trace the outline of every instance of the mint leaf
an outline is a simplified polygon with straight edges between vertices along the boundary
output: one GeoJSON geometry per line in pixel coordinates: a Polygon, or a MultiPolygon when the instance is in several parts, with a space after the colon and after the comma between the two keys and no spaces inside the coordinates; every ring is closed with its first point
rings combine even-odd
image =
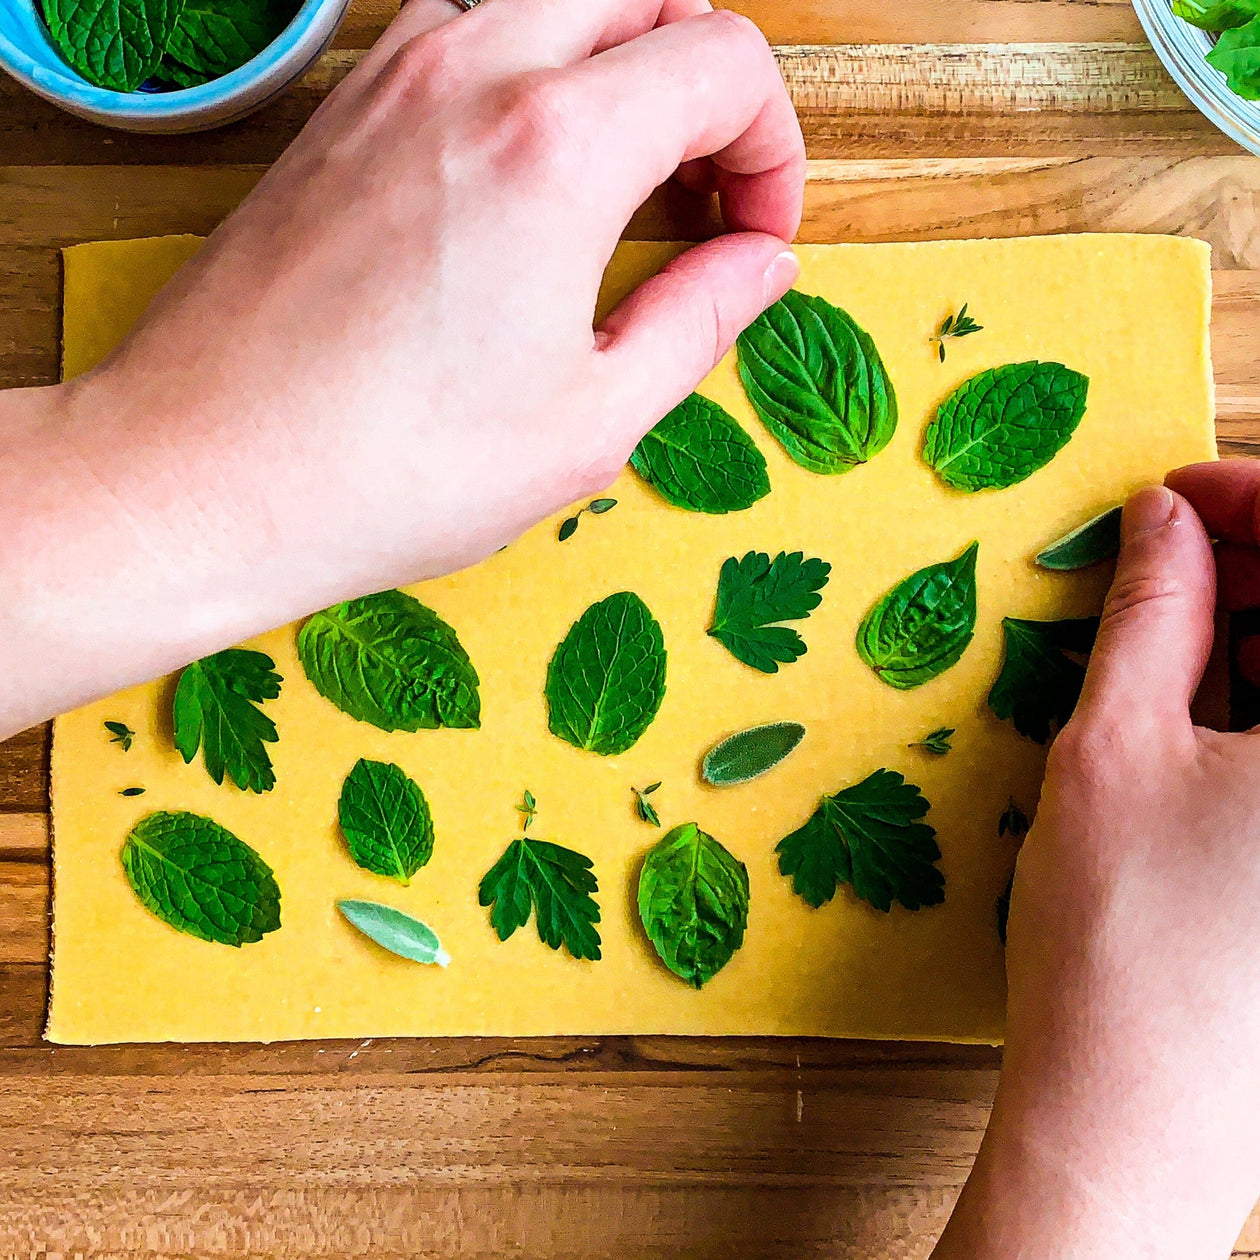
{"type": "Polygon", "coordinates": [[[772,562],[767,553],[749,552],[742,559],[728,558],[721,568],[714,619],[707,633],[721,642],[738,660],[768,675],[776,673],[780,664],[793,663],[808,650],[797,631],[776,623],[803,619],[822,602],[819,592],[826,584],[832,567],[820,559],[804,559],[802,552],[779,553],[772,562]]]}
{"type": "Polygon", "coordinates": [[[748,729],[728,737],[709,751],[702,762],[702,777],[706,783],[719,787],[740,784],[767,773],[793,752],[805,736],[806,728],[797,722],[777,722],[748,729]]]}
{"type": "Polygon", "coordinates": [[[67,64],[92,85],[119,92],[133,92],[155,73],[180,16],[184,0],[42,0],[44,17],[53,40],[67,64]]]}
{"type": "Polygon", "coordinates": [[[343,899],[336,902],[337,909],[352,926],[382,948],[400,957],[421,963],[446,967],[451,961],[435,933],[421,921],[399,910],[382,904],[363,900],[343,899]]]}
{"type": "Polygon", "coordinates": [[[762,420],[793,460],[812,472],[830,474],[843,472],[872,458],[889,443],[897,425],[897,406],[894,392],[872,338],[847,314],[821,298],[790,291],[741,334],[737,341],[739,373],[747,395],[762,420]]]}
{"type": "Polygon", "coordinates": [[[858,784],[823,799],[809,821],[778,843],[780,873],[792,877],[794,891],[816,909],[833,898],[839,883],[849,883],[857,896],[879,911],[888,912],[895,900],[912,912],[944,901],[944,877],[935,865],[941,856],[933,827],[920,821],[931,808],[917,786],[907,783],[898,772],[880,769],[858,784]]]}
{"type": "Polygon", "coordinates": [[[140,819],[127,837],[120,856],[129,883],[143,904],[171,927],[204,940],[236,946],[260,941],[265,934],[280,928],[280,892],[270,867],[244,842],[209,818],[183,812],[157,812],[140,819]]]}
{"type": "Polygon", "coordinates": [[[695,823],[684,824],[669,831],[646,856],[639,877],[637,904],[644,930],[664,963],[674,973],[698,990],[721,970],[742,944],[748,920],[749,884],[747,868],[713,837],[700,830],[695,823]]]}
{"type": "Polygon", "coordinates": [[[282,679],[274,670],[274,661],[263,653],[242,649],[227,649],[187,666],[180,675],[174,697],[172,713],[175,745],[186,763],[190,763],[201,746],[206,770],[215,784],[222,784],[225,773],[239,789],[261,793],[273,789],[276,780],[265,744],[279,739],[274,722],[254,706],[279,696],[282,679]]]}
{"type": "Polygon", "coordinates": [[[942,404],[926,431],[922,454],[947,486],[966,491],[1013,486],[1044,466],[1067,444],[1085,412],[1089,378],[1058,363],[1025,362],[986,370],[965,383],[942,404]]]}
{"type": "Polygon", "coordinates": [[[419,787],[398,765],[359,759],[344,782],[338,805],[339,822],[354,861],[363,869],[407,884],[413,875],[429,861],[434,847],[434,831],[428,803],[419,787]]]}
{"type": "Polygon", "coordinates": [[[1200,0],[1172,0],[1172,9],[1174,14],[1193,25],[1213,33],[1218,33],[1242,26],[1260,15],[1260,0],[1227,0],[1204,3],[1200,0]]]}
{"type": "Polygon", "coordinates": [[[111,735],[110,743],[119,745],[124,753],[129,752],[134,743],[135,733],[124,723],[107,719],[103,724],[105,728],[111,735]]]}
{"type": "Polygon", "coordinates": [[[154,82],[161,85],[168,90],[175,88],[183,89],[196,87],[213,80],[216,76],[209,73],[194,71],[182,65],[167,54],[163,59],[153,77],[154,82]]]}
{"type": "Polygon", "coordinates": [[[600,911],[591,894],[599,890],[589,858],[550,842],[525,838],[513,841],[498,862],[484,875],[479,888],[479,905],[492,908],[491,921],[500,940],[506,940],[528,921],[532,909],[540,939],[554,950],[564,946],[574,958],[596,960],[601,958],[600,934],[594,925],[600,921],[600,911]]]}
{"type": "Polygon", "coordinates": [[[623,753],[634,745],[654,719],[665,693],[666,653],[660,627],[640,597],[630,592],[620,592],[592,605],[571,628],[549,662],[545,688],[551,732],[578,748],[609,756],[623,753]]]}
{"type": "Polygon", "coordinates": [[[640,442],[629,460],[635,471],[673,505],[694,512],[722,514],[745,509],[769,493],[770,485],[765,458],[737,421],[719,405],[695,393],[662,419],[640,442]]]}
{"type": "Polygon", "coordinates": [[[1120,527],[1122,508],[1116,507],[1094,518],[1065,535],[1036,556],[1035,561],[1039,567],[1056,571],[1073,571],[1083,569],[1118,556],[1120,545],[1120,527]]]}
{"type": "Polygon", "coordinates": [[[908,690],[928,682],[956,664],[973,638],[977,616],[976,565],[979,544],[974,542],[955,560],[927,566],[902,581],[879,600],[859,625],[856,641],[857,653],[882,681],[897,689],[908,690]]]}
{"type": "Polygon", "coordinates": [[[386,731],[449,728],[477,729],[480,725],[479,677],[453,629],[435,613],[402,591],[391,590],[336,605],[312,616],[299,631],[296,648],[305,673],[317,690],[346,714],[386,731]]]}
{"type": "Polygon", "coordinates": [[[1098,618],[1040,621],[1005,618],[1002,623],[1005,645],[1005,658],[1002,670],[988,697],[988,706],[998,718],[1012,721],[1020,734],[1042,744],[1048,743],[1053,729],[1062,727],[1070,717],[1078,701],[1085,676],[1085,666],[1072,656],[1088,656],[1098,629],[1098,618]]]}
{"type": "Polygon", "coordinates": [[[1244,25],[1224,31],[1206,57],[1207,63],[1226,76],[1227,86],[1240,97],[1247,100],[1260,100],[1260,17],[1255,17],[1244,25]]]}
{"type": "Polygon", "coordinates": [[[240,67],[264,50],[288,26],[299,6],[289,0],[185,0],[184,6],[167,45],[167,61],[173,61],[197,75],[219,77],[240,67]]]}

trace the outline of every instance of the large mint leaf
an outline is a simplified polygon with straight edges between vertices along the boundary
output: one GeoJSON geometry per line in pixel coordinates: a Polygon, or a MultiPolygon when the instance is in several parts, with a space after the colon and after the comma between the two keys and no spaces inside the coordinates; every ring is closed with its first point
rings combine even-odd
{"type": "Polygon", "coordinates": [[[172,714],[175,746],[188,764],[201,746],[206,770],[216,784],[222,784],[225,772],[238,788],[261,793],[273,789],[276,779],[265,744],[278,740],[276,725],[255,706],[279,695],[282,679],[274,670],[274,661],[263,653],[242,649],[227,649],[187,666],[180,676],[174,696],[172,714]]]}
{"type": "Polygon", "coordinates": [[[794,629],[776,623],[806,618],[821,602],[820,590],[828,583],[831,565],[819,559],[805,559],[802,552],[780,553],[772,560],[767,553],[749,552],[740,559],[732,557],[725,561],[720,572],[714,617],[708,633],[722,643],[738,660],[764,673],[775,674],[781,664],[793,663],[808,650],[804,641],[794,629]]]}
{"type": "Polygon", "coordinates": [[[897,424],[897,400],[874,341],[848,314],[820,298],[791,291],[767,310],[737,339],[739,372],[749,399],[764,423],[794,461],[814,473],[840,473],[871,459],[890,442],[897,424]]]}
{"type": "Polygon", "coordinates": [[[935,865],[941,856],[932,826],[920,821],[930,808],[917,786],[905,782],[901,774],[882,768],[860,783],[824,798],[808,821],[777,844],[780,873],[792,878],[794,890],[815,909],[832,899],[840,883],[850,883],[856,895],[879,911],[888,912],[895,900],[911,911],[938,904],[944,900],[944,877],[935,865]]]}
{"type": "Polygon", "coordinates": [[[414,873],[429,862],[434,846],[434,829],[427,801],[418,785],[397,765],[360,758],[345,780],[338,804],[339,822],[354,861],[362,868],[407,884],[414,873]]]}
{"type": "Polygon", "coordinates": [[[640,873],[637,902],[643,929],[667,967],[686,982],[699,989],[721,970],[741,946],[747,925],[749,904],[748,869],[712,836],[700,830],[695,823],[687,823],[673,829],[648,853],[640,873]]]}
{"type": "Polygon", "coordinates": [[[947,485],[965,491],[1013,486],[1049,463],[1068,442],[1085,412],[1089,381],[1085,376],[1057,363],[1027,362],[985,370],[965,383],[943,403],[926,431],[922,456],[947,485]]]}
{"type": "Polygon", "coordinates": [[[185,0],[183,10],[170,38],[161,72],[182,76],[208,78],[219,77],[240,67],[264,50],[290,23],[299,6],[291,0],[214,0],[185,0]],[[177,73],[171,73],[171,62],[177,63],[177,73]]]}
{"type": "Polygon", "coordinates": [[[977,614],[976,563],[979,543],[972,543],[958,558],[921,569],[897,585],[879,600],[859,626],[856,642],[858,654],[883,682],[903,691],[925,684],[958,662],[974,635],[977,614]]]}
{"type": "Polygon", "coordinates": [[[765,458],[739,423],[719,405],[695,393],[662,419],[641,441],[629,461],[635,470],[672,505],[696,512],[720,514],[746,509],[771,491],[765,458]]]}
{"type": "Polygon", "coordinates": [[[319,692],[349,716],[388,731],[480,727],[479,677],[453,629],[432,611],[402,591],[391,590],[333,606],[312,616],[298,633],[297,650],[305,673],[319,692]]]}
{"type": "Polygon", "coordinates": [[[1061,728],[1073,714],[1085,677],[1085,667],[1079,658],[1089,654],[1100,623],[1097,618],[1038,621],[1005,618],[1002,624],[1005,646],[1003,669],[988,696],[989,707],[999,719],[1011,720],[1021,735],[1043,744],[1048,742],[1055,728],[1061,728]]]}
{"type": "Polygon", "coordinates": [[[280,928],[280,892],[270,866],[251,848],[213,820],[190,813],[157,812],[140,819],[127,837],[120,855],[125,872],[134,891],[145,906],[170,926],[204,940],[236,946],[260,941],[264,934],[280,928]]]}
{"type": "Polygon", "coordinates": [[[159,65],[181,13],[184,0],[43,0],[44,17],[53,40],[69,65],[87,81],[99,87],[121,92],[132,92],[153,75],[159,65]]]}
{"type": "Polygon", "coordinates": [[[658,712],[665,690],[666,655],[661,628],[641,599],[631,592],[617,593],[591,606],[574,624],[553,655],[547,672],[546,687],[551,732],[577,747],[608,756],[625,752],[640,738],[658,712]]]}

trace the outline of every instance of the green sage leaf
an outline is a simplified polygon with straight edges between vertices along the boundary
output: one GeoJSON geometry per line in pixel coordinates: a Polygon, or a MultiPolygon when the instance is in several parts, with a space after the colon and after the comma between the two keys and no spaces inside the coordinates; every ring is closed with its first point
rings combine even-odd
{"type": "Polygon", "coordinates": [[[1036,556],[1035,561],[1040,567],[1056,571],[1073,571],[1082,569],[1118,557],[1120,545],[1120,527],[1122,508],[1116,507],[1094,518],[1065,535],[1036,556]]]}
{"type": "Polygon", "coordinates": [[[1089,381],[1085,376],[1057,363],[1026,362],[985,370],[965,383],[943,403],[926,431],[922,456],[947,486],[966,491],[1013,486],[1049,463],[1071,438],[1085,411],[1089,381]]]}
{"type": "Polygon", "coordinates": [[[183,0],[42,0],[43,14],[53,42],[72,69],[95,86],[122,93],[133,92],[156,72],[168,43],[182,13],[183,0]]]}
{"type": "Polygon", "coordinates": [[[793,460],[812,472],[831,474],[844,472],[875,457],[891,440],[898,420],[895,394],[873,340],[848,314],[820,298],[791,291],[759,317],[737,340],[739,373],[749,400],[766,426],[793,460]]]}
{"type": "Polygon", "coordinates": [[[447,967],[451,961],[450,956],[442,947],[436,934],[427,925],[410,915],[387,905],[363,900],[343,899],[336,902],[337,909],[349,923],[365,936],[387,951],[400,957],[420,963],[447,967]]]}
{"type": "Polygon", "coordinates": [[[797,722],[785,721],[758,726],[737,733],[723,740],[705,755],[702,765],[702,779],[716,787],[730,786],[746,782],[766,773],[778,765],[795,750],[805,736],[806,728],[797,722]]]}
{"type": "Polygon", "coordinates": [[[430,861],[434,845],[434,830],[428,803],[419,786],[397,765],[360,758],[344,782],[338,804],[339,822],[353,860],[363,869],[407,884],[413,875],[430,861]]]}
{"type": "Polygon", "coordinates": [[[1005,646],[1003,669],[988,696],[989,707],[999,719],[1011,720],[1020,734],[1045,745],[1054,730],[1066,724],[1078,701],[1085,676],[1085,666],[1074,657],[1089,655],[1099,625],[1098,618],[1040,621],[1005,618],[1002,624],[1005,646]]]}

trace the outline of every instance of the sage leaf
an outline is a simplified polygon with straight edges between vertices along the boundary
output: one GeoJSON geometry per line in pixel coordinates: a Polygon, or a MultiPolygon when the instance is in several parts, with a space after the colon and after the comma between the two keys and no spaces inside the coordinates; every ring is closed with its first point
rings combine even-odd
{"type": "Polygon", "coordinates": [[[441,727],[474,729],[480,726],[479,677],[453,629],[432,611],[404,592],[392,590],[339,604],[315,614],[302,626],[297,639],[298,655],[306,675],[320,694],[349,716],[387,731],[433,729],[441,727]]]}
{"type": "Polygon", "coordinates": [[[1120,527],[1122,508],[1115,507],[1078,527],[1048,547],[1036,556],[1036,564],[1043,568],[1056,571],[1073,571],[1082,569],[1118,557],[1120,546],[1120,527]]]}
{"type": "Polygon", "coordinates": [[[855,894],[880,912],[888,912],[895,900],[911,912],[943,902],[945,879],[935,864],[941,857],[934,828],[921,821],[931,807],[917,786],[906,782],[900,773],[881,768],[860,783],[824,798],[806,823],[777,844],[780,873],[791,878],[795,892],[816,909],[832,899],[840,883],[850,884],[855,894]]]}
{"type": "Polygon", "coordinates": [[[629,460],[634,470],[670,504],[694,512],[720,514],[744,510],[769,493],[770,485],[765,458],[737,421],[719,405],[695,393],[662,419],[640,442],[629,460]]]}
{"type": "Polygon", "coordinates": [[[713,837],[700,830],[695,823],[686,823],[669,831],[647,855],[639,876],[637,904],[644,930],[665,965],[681,979],[699,989],[719,972],[742,945],[748,919],[749,883],[747,868],[713,837]]]}
{"type": "Polygon", "coordinates": [[[94,86],[122,93],[132,93],[155,73],[183,10],[183,0],[42,0],[43,13],[51,38],[70,67],[94,86]]]}
{"type": "Polygon", "coordinates": [[[665,694],[666,654],[661,628],[641,599],[632,592],[620,592],[590,606],[572,627],[550,660],[545,687],[551,732],[578,748],[609,756],[621,754],[634,745],[655,718],[665,694]]]}
{"type": "Polygon", "coordinates": [[[989,708],[1001,720],[1011,720],[1020,734],[1042,744],[1048,743],[1053,731],[1067,723],[1078,701],[1085,676],[1085,666],[1074,657],[1089,655],[1099,625],[1098,618],[1038,621],[1005,618],[1002,623],[1005,647],[1003,668],[988,697],[989,708]]]}
{"type": "Polygon", "coordinates": [[[966,491],[1010,487],[1048,464],[1070,439],[1085,412],[1089,379],[1059,363],[1025,362],[986,370],[966,382],[943,403],[926,430],[923,457],[947,486],[966,491]]]}
{"type": "Polygon", "coordinates": [[[400,957],[417,962],[445,967],[451,962],[450,956],[441,946],[437,935],[423,922],[399,910],[382,904],[364,900],[344,899],[336,901],[337,909],[349,923],[365,936],[387,951],[400,957]]]}
{"type": "Polygon", "coordinates": [[[737,340],[739,373],[749,400],[766,426],[795,462],[813,472],[827,474],[842,473],[875,457],[890,441],[897,425],[897,405],[894,391],[874,341],[847,313],[820,298],[791,290],[750,325],[737,340]]]}
{"type": "Polygon", "coordinates": [[[979,544],[974,542],[955,560],[926,566],[898,584],[878,601],[859,625],[856,641],[857,653],[882,681],[899,690],[909,690],[930,681],[958,662],[973,638],[977,618],[976,565],[979,544]]]}
{"type": "Polygon", "coordinates": [[[212,819],[185,812],[158,812],[147,815],[134,826],[122,847],[121,858],[126,877],[140,901],[154,914],[175,929],[206,941],[238,946],[257,942],[280,926],[280,892],[271,869],[254,850],[212,819]]]}
{"type": "Polygon", "coordinates": [[[702,778],[712,786],[721,787],[744,783],[767,773],[793,752],[805,736],[805,726],[795,722],[786,721],[762,725],[739,732],[723,740],[707,753],[702,762],[702,778]]]}
{"type": "Polygon", "coordinates": [[[360,758],[344,781],[338,804],[339,823],[353,860],[363,869],[407,884],[413,875],[430,861],[434,845],[434,830],[428,803],[419,786],[397,765],[360,758]]]}
{"type": "Polygon", "coordinates": [[[777,623],[805,618],[821,603],[821,590],[827,583],[832,566],[819,559],[805,559],[802,552],[780,553],[772,561],[767,553],[749,552],[740,559],[727,558],[720,572],[714,617],[708,632],[743,663],[766,674],[776,674],[780,665],[794,662],[808,651],[804,639],[793,629],[777,623]]]}

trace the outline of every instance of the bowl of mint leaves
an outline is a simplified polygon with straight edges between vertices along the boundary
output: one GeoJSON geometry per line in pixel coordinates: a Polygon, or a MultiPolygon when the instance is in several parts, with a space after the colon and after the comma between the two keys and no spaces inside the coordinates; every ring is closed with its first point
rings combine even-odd
{"type": "Polygon", "coordinates": [[[306,71],[328,46],[350,0],[0,0],[0,66],[40,96],[85,119],[126,130],[165,133],[202,130],[237,120],[266,103],[306,71]]]}
{"type": "Polygon", "coordinates": [[[1225,133],[1253,153],[1260,154],[1260,0],[1133,0],[1134,7],[1150,41],[1167,70],[1194,104],[1225,133]]]}

